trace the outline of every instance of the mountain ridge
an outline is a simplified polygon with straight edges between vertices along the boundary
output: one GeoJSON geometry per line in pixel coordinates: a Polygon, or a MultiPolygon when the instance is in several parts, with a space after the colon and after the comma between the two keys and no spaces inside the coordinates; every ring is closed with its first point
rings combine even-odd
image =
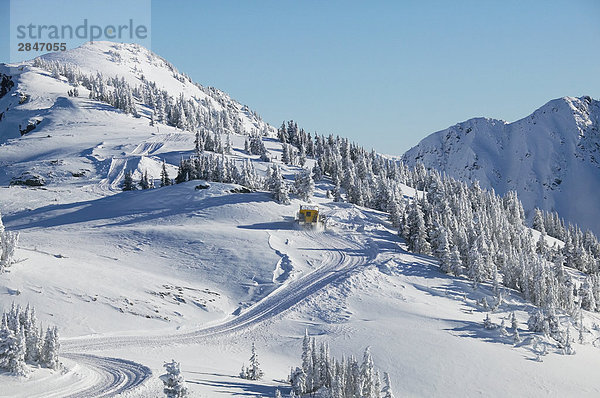
{"type": "Polygon", "coordinates": [[[600,233],[600,205],[593,198],[600,197],[600,131],[600,102],[588,96],[576,97],[561,97],[548,102],[526,117],[510,123],[501,120],[484,118],[473,118],[432,134],[404,154],[401,159],[411,167],[420,161],[428,168],[432,168],[464,181],[479,181],[483,188],[492,189],[501,194],[512,190],[517,192],[529,217],[535,207],[549,211],[556,211],[569,222],[600,233]]]}

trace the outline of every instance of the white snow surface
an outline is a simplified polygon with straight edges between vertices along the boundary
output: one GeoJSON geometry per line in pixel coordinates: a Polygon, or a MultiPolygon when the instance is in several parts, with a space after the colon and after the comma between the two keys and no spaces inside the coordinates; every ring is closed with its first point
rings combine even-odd
{"type": "Polygon", "coordinates": [[[501,195],[511,190],[516,191],[527,213],[531,217],[533,208],[538,207],[545,210],[556,211],[567,221],[600,234],[600,132],[600,102],[586,96],[578,98],[566,97],[552,100],[528,116],[512,123],[486,118],[475,118],[430,135],[404,154],[403,159],[409,166],[421,162],[427,167],[436,169],[456,178],[467,181],[479,181],[482,188],[493,189],[501,195]]]}
{"type": "MultiPolygon", "coordinates": [[[[235,185],[209,182],[209,189],[195,190],[200,180],[146,191],[121,192],[118,188],[126,168],[135,170],[134,179],[147,170],[151,178],[158,178],[163,158],[173,178],[179,159],[192,153],[194,134],[162,125],[150,127],[147,118],[134,118],[86,97],[66,98],[68,84],[27,65],[2,69],[13,72],[17,85],[0,101],[1,109],[10,108],[0,125],[0,209],[6,227],[21,234],[16,263],[0,276],[0,309],[7,310],[12,303],[33,304],[42,323],[60,327],[62,370],[33,369],[26,379],[0,374],[0,397],[84,397],[97,396],[162,397],[163,362],[177,359],[193,397],[273,396],[276,388],[289,392],[285,380],[291,367],[300,365],[301,341],[305,331],[330,345],[333,355],[361,355],[365,346],[371,346],[377,368],[390,373],[396,396],[434,397],[459,396],[599,396],[596,372],[600,359],[594,343],[600,335],[594,324],[600,321],[594,314],[587,314],[585,344],[574,344],[578,354],[566,357],[553,349],[538,363],[532,337],[525,323],[532,308],[516,292],[505,290],[505,302],[489,316],[498,324],[515,310],[523,343],[513,347],[512,338],[482,327],[486,311],[476,303],[485,296],[492,301],[491,287],[484,284],[475,289],[468,280],[442,275],[434,259],[410,253],[382,213],[326,199],[327,181],[317,184],[314,201],[329,219],[325,231],[299,229],[292,221],[301,202],[294,198],[289,206],[274,203],[267,192],[234,193],[235,185]],[[250,343],[255,342],[266,378],[256,382],[239,379],[237,373],[250,356],[250,343]],[[41,175],[48,184],[42,188],[8,186],[9,180],[26,172],[41,175]],[[44,118],[36,129],[22,137],[12,134],[19,123],[34,117],[44,118]],[[28,93],[31,100],[19,106],[15,92],[28,93]]],[[[101,43],[97,55],[90,45],[63,55],[84,68],[126,76],[127,63],[101,63],[106,45],[101,43]]],[[[250,158],[261,173],[268,165],[242,151],[245,136],[233,135],[234,159],[250,158]]],[[[268,149],[280,158],[280,145],[272,139],[264,139],[268,149]]],[[[300,169],[279,164],[288,179],[300,169]]],[[[405,194],[414,194],[413,190],[403,187],[405,194]]]]}

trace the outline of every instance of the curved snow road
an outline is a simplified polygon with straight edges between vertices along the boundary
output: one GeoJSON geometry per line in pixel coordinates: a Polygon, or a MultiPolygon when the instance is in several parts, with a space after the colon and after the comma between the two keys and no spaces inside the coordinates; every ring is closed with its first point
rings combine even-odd
{"type": "MultiPolygon", "coordinates": [[[[358,268],[366,264],[369,260],[365,248],[353,243],[348,248],[349,241],[328,234],[328,242],[336,241],[337,249],[322,243],[320,250],[325,250],[325,258],[320,267],[313,271],[297,279],[282,285],[260,301],[236,317],[230,318],[218,324],[184,333],[178,333],[156,336],[126,336],[104,337],[90,337],[68,340],[61,343],[65,352],[90,351],[134,347],[155,346],[169,344],[184,344],[197,343],[205,339],[228,334],[252,327],[289,309],[303,300],[330,284],[343,279],[358,268]]],[[[322,242],[322,236],[310,236],[316,242],[322,242]]]]}
{"type": "Polygon", "coordinates": [[[65,354],[64,356],[91,370],[97,375],[96,382],[80,391],[71,393],[65,397],[69,398],[84,397],[111,397],[127,391],[130,391],[141,385],[152,376],[151,370],[147,367],[131,361],[121,359],[95,356],[84,354],[65,354]]]}
{"type": "MultiPolygon", "coordinates": [[[[151,378],[152,374],[151,370],[147,367],[131,361],[121,359],[82,354],[66,354],[61,356],[61,359],[66,366],[61,372],[48,373],[45,377],[21,381],[21,389],[10,392],[14,398],[76,398],[109,397],[115,396],[125,392],[133,392],[151,378]]],[[[0,395],[5,397],[2,390],[0,387],[0,395]]]]}

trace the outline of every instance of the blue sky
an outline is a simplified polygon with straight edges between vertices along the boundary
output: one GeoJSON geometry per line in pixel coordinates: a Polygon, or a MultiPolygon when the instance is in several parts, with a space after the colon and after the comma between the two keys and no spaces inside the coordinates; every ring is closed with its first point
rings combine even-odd
{"type": "MultiPolygon", "coordinates": [[[[266,120],[277,126],[284,120],[294,119],[308,131],[339,134],[385,153],[401,154],[428,134],[472,117],[485,116],[512,121],[525,116],[552,98],[568,95],[600,97],[600,2],[592,0],[552,1],[430,1],[341,1],[307,0],[298,1],[266,0],[240,1],[152,1],[152,49],[202,84],[218,87],[257,111],[266,120]]],[[[0,14],[0,61],[8,60],[8,12],[0,14]]],[[[5,10],[9,0],[0,0],[5,10]]]]}

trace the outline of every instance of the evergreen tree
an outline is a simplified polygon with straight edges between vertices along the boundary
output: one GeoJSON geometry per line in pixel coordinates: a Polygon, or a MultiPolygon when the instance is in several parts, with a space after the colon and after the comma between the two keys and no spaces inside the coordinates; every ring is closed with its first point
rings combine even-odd
{"type": "Polygon", "coordinates": [[[292,391],[299,395],[303,394],[307,391],[306,384],[306,375],[303,369],[297,367],[294,369],[292,369],[290,376],[290,383],[292,387],[292,391]]]}
{"type": "Polygon", "coordinates": [[[161,175],[161,179],[160,186],[162,187],[171,185],[172,183],[167,171],[165,161],[163,160],[162,164],[161,175]]]}
{"type": "Polygon", "coordinates": [[[488,314],[487,312],[486,317],[484,320],[484,328],[487,329],[495,329],[496,327],[496,326],[491,320],[489,316],[489,312],[488,314]]]}
{"type": "Polygon", "coordinates": [[[407,239],[409,250],[413,252],[424,254],[430,254],[430,245],[427,239],[427,233],[423,213],[414,199],[410,205],[407,219],[408,231],[408,236],[404,236],[407,239]]]}
{"type": "Polygon", "coordinates": [[[452,273],[452,266],[451,255],[449,247],[448,235],[444,227],[438,225],[435,232],[434,237],[435,237],[433,246],[435,247],[434,251],[434,255],[440,260],[440,267],[443,272],[448,273],[452,273]]]}
{"type": "Polygon", "coordinates": [[[382,390],[383,396],[382,394],[382,398],[395,398],[392,390],[390,378],[388,373],[384,371],[384,385],[382,390]]]}
{"type": "Polygon", "coordinates": [[[288,204],[290,203],[288,187],[284,180],[279,167],[274,165],[272,169],[271,175],[268,181],[268,187],[272,194],[275,200],[279,203],[284,204],[288,204]]]}
{"type": "Polygon", "coordinates": [[[166,370],[166,374],[161,375],[160,378],[163,382],[164,386],[163,390],[167,397],[168,398],[183,398],[188,396],[188,391],[185,385],[185,381],[183,376],[180,370],[180,364],[174,360],[164,364],[166,370]]]}
{"type": "Polygon", "coordinates": [[[373,360],[370,352],[370,348],[368,347],[364,350],[363,361],[361,367],[361,373],[360,377],[362,381],[361,392],[361,396],[370,398],[375,396],[377,392],[378,395],[379,391],[375,387],[375,372],[373,360]]]}
{"type": "Polygon", "coordinates": [[[249,366],[246,369],[243,365],[240,377],[250,380],[260,380],[264,374],[260,366],[258,359],[258,355],[255,348],[255,344],[253,342],[252,344],[250,362],[249,366]]]}
{"type": "Polygon", "coordinates": [[[545,235],[546,233],[543,216],[541,211],[537,207],[534,211],[533,222],[532,221],[533,227],[533,228],[537,230],[543,234],[541,235],[545,235]]]}
{"type": "Polygon", "coordinates": [[[281,161],[286,165],[291,163],[290,156],[290,147],[289,145],[284,143],[283,145],[282,143],[282,154],[281,161]]]}
{"type": "Polygon", "coordinates": [[[141,179],[140,180],[139,185],[142,190],[150,189],[152,185],[152,184],[148,177],[147,171],[144,171],[144,172],[141,179]]]}
{"type": "Polygon", "coordinates": [[[227,133],[226,138],[224,150],[224,153],[229,155],[232,154],[232,150],[231,137],[230,133],[227,133]]]}
{"type": "Polygon", "coordinates": [[[3,224],[1,213],[0,215],[0,274],[9,266],[14,262],[13,256],[18,242],[19,237],[18,233],[11,232],[6,230],[3,224]]]}
{"type": "Polygon", "coordinates": [[[450,272],[455,276],[460,276],[462,273],[463,266],[459,251],[458,251],[457,247],[453,247],[453,248],[450,254],[450,272]]]}
{"type": "Polygon", "coordinates": [[[314,182],[311,176],[309,170],[304,169],[300,173],[295,174],[295,186],[296,192],[300,198],[305,201],[309,201],[313,194],[315,186],[314,182]]]}
{"type": "Polygon", "coordinates": [[[136,190],[136,187],[133,181],[132,175],[131,171],[127,170],[125,174],[122,186],[122,191],[127,191],[136,190]]]}
{"type": "Polygon", "coordinates": [[[60,365],[58,358],[59,349],[60,345],[59,341],[58,330],[56,327],[52,328],[49,327],[46,332],[43,345],[41,352],[41,358],[40,362],[46,367],[53,369],[58,369],[60,365]]]}
{"type": "Polygon", "coordinates": [[[200,132],[198,130],[195,135],[195,138],[194,145],[195,143],[194,152],[197,158],[198,157],[204,152],[204,141],[202,136],[200,132]]]}
{"type": "Polygon", "coordinates": [[[24,337],[19,333],[15,333],[4,325],[0,330],[0,367],[16,375],[25,375],[27,370],[25,363],[25,345],[23,341],[24,337]]]}

